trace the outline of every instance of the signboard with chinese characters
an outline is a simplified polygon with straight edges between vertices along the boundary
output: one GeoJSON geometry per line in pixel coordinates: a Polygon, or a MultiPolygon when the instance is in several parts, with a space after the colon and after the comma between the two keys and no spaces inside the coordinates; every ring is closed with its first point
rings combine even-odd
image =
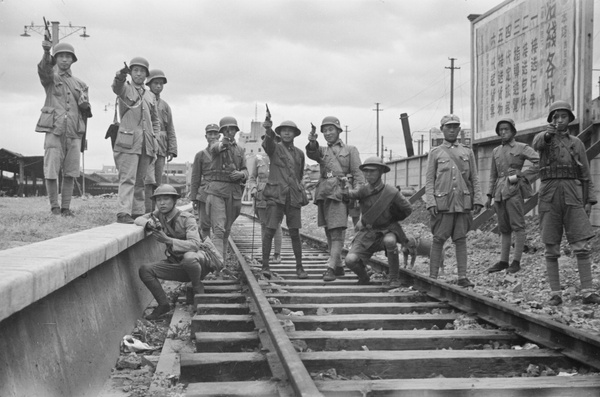
{"type": "Polygon", "coordinates": [[[495,135],[495,125],[500,118],[512,118],[520,130],[544,125],[550,103],[560,99],[574,103],[576,97],[578,68],[580,64],[577,58],[577,0],[514,0],[503,4],[473,22],[473,53],[474,57],[473,86],[473,129],[475,140],[495,135]]]}

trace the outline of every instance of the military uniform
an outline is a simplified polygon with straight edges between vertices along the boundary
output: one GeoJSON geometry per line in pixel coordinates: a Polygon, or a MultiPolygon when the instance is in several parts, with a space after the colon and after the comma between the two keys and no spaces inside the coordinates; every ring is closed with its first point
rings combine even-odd
{"type": "Polygon", "coordinates": [[[208,150],[212,157],[211,166],[213,175],[206,189],[207,195],[207,212],[210,216],[210,220],[214,234],[214,245],[226,256],[226,246],[231,226],[240,213],[241,209],[241,199],[243,192],[242,184],[248,177],[244,149],[238,146],[235,141],[224,143],[225,139],[220,142],[215,142],[210,145],[208,150]],[[231,171],[241,171],[245,175],[243,180],[234,180],[230,177],[231,171]]]}
{"type": "Polygon", "coordinates": [[[177,140],[174,127],[172,113],[170,106],[166,101],[150,91],[146,91],[145,95],[149,96],[149,102],[155,101],[159,125],[159,130],[156,136],[156,160],[150,163],[148,167],[145,182],[146,187],[145,192],[145,205],[147,213],[152,210],[152,202],[150,196],[153,191],[153,187],[160,185],[162,182],[162,178],[167,156],[177,157],[177,140]]]}
{"type": "Polygon", "coordinates": [[[143,86],[137,87],[126,81],[126,77],[118,72],[113,81],[112,87],[113,91],[119,98],[119,111],[121,120],[113,151],[115,162],[119,175],[117,214],[139,215],[145,213],[145,195],[144,182],[149,164],[156,159],[157,153],[156,137],[159,133],[160,125],[157,114],[156,103],[151,96],[145,95],[146,91],[143,86]]]}
{"type": "Polygon", "coordinates": [[[488,194],[488,204],[494,202],[493,207],[498,217],[498,228],[501,234],[501,250],[500,261],[488,269],[489,274],[506,269],[510,273],[516,273],[521,269],[520,262],[526,237],[525,232],[525,221],[524,200],[529,198],[534,194],[530,183],[537,174],[537,164],[540,156],[529,145],[515,141],[514,136],[517,132],[513,119],[502,119],[497,124],[496,129],[497,135],[508,134],[509,128],[513,137],[508,141],[493,149],[488,194]],[[509,267],[510,250],[513,231],[515,235],[515,248],[512,262],[509,267]],[[526,160],[532,162],[534,166],[522,171],[526,160]]]}
{"type": "Polygon", "coordinates": [[[206,201],[208,196],[206,189],[212,176],[212,171],[211,167],[212,159],[208,146],[207,148],[197,153],[194,159],[192,168],[191,185],[191,196],[192,200],[198,201],[198,220],[201,232],[204,237],[210,234],[211,222],[206,210],[206,201]]]}
{"type": "Polygon", "coordinates": [[[476,167],[476,161],[472,150],[463,144],[451,143],[445,140],[441,145],[431,150],[428,159],[426,178],[426,195],[425,199],[427,208],[437,207],[438,212],[436,216],[431,216],[430,223],[434,241],[432,245],[430,268],[431,277],[437,277],[441,260],[441,249],[445,241],[450,237],[455,242],[457,249],[457,264],[459,281],[466,278],[466,236],[471,226],[473,218],[471,213],[475,205],[484,205],[476,167]]]}
{"type": "Polygon", "coordinates": [[[81,80],[73,76],[70,69],[66,71],[59,71],[55,70],[52,56],[46,52],[38,65],[38,73],[40,81],[46,92],[46,97],[42,113],[36,125],[35,132],[45,133],[44,148],[44,172],[50,204],[53,210],[58,209],[58,188],[57,181],[62,170],[64,176],[62,190],[61,206],[63,211],[69,209],[75,178],[79,177],[80,173],[81,140],[86,130],[85,120],[79,107],[89,107],[88,86],[81,80]]]}
{"type": "Polygon", "coordinates": [[[167,215],[157,211],[135,218],[135,225],[145,227],[152,215],[159,220],[165,234],[173,239],[172,245],[167,245],[165,251],[166,259],[152,263],[143,264],[139,270],[139,276],[142,281],[151,292],[159,305],[168,305],[168,300],[159,280],[173,280],[183,282],[191,282],[193,287],[197,288],[202,286],[202,280],[207,274],[216,269],[216,261],[212,260],[211,254],[200,249],[202,244],[199,236],[196,221],[192,214],[180,210],[175,207],[167,215]]]}

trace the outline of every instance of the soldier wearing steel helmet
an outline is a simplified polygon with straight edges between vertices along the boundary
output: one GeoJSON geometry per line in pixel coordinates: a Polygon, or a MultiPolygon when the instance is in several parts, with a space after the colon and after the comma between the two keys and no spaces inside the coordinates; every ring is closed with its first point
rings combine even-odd
{"type": "Polygon", "coordinates": [[[367,262],[375,252],[385,249],[388,261],[390,280],[390,287],[400,287],[399,272],[399,260],[398,243],[405,243],[407,239],[399,222],[403,220],[413,212],[410,202],[401,194],[400,190],[382,181],[382,175],[390,171],[390,167],[383,162],[379,157],[369,157],[359,168],[363,173],[367,183],[358,188],[344,193],[345,197],[359,200],[361,216],[355,227],[357,232],[352,242],[350,250],[345,259],[346,266],[358,275],[360,285],[369,284],[370,280],[365,268],[367,262]]]}
{"type": "Polygon", "coordinates": [[[150,315],[145,318],[149,320],[155,320],[170,311],[170,306],[166,295],[159,280],[173,280],[183,282],[191,282],[194,294],[204,294],[204,287],[202,281],[206,275],[215,270],[219,270],[218,265],[222,259],[215,256],[215,252],[209,249],[201,243],[194,215],[176,208],[176,204],[180,196],[176,189],[168,184],[163,184],[156,189],[152,197],[155,202],[156,210],[135,219],[135,224],[143,227],[158,242],[166,246],[166,259],[156,262],[143,264],[139,270],[139,277],[153,295],[158,305],[150,315]]]}
{"type": "Polygon", "coordinates": [[[223,253],[223,257],[226,258],[227,242],[233,222],[240,215],[242,205],[241,200],[244,189],[243,185],[248,178],[248,173],[244,149],[238,146],[235,137],[239,129],[237,121],[234,117],[227,116],[222,118],[219,123],[219,131],[222,135],[221,141],[211,143],[208,150],[212,156],[211,166],[213,173],[206,191],[208,195],[206,205],[213,231],[215,247],[223,253]]]}
{"type": "Polygon", "coordinates": [[[309,277],[302,264],[302,245],[299,232],[301,226],[301,206],[309,204],[302,183],[305,161],[304,153],[294,145],[294,139],[302,133],[293,121],[284,121],[273,131],[272,126],[273,124],[269,115],[263,124],[266,132],[262,145],[270,160],[268,181],[262,193],[267,205],[266,212],[265,232],[262,244],[262,271],[269,271],[269,262],[273,238],[285,215],[296,263],[296,274],[301,280],[309,277]],[[276,136],[280,136],[281,142],[276,142],[276,136]]]}
{"type": "Polygon", "coordinates": [[[152,69],[145,84],[150,88],[144,95],[150,96],[149,101],[155,101],[159,125],[159,132],[156,138],[157,144],[156,151],[157,159],[149,164],[145,180],[145,206],[146,212],[152,211],[152,202],[151,197],[154,190],[162,182],[162,178],[165,162],[170,162],[175,157],[177,157],[177,140],[173,120],[172,112],[170,106],[161,96],[164,87],[167,83],[167,79],[163,71],[158,69],[152,69]]]}
{"type": "Polygon", "coordinates": [[[501,145],[493,149],[490,173],[490,181],[487,196],[486,208],[494,208],[498,218],[498,227],[501,234],[501,248],[500,261],[487,269],[488,273],[498,272],[505,269],[509,273],[516,273],[521,269],[520,262],[526,238],[526,230],[524,207],[524,201],[534,194],[530,183],[537,175],[539,156],[537,152],[528,145],[514,140],[517,133],[514,121],[508,117],[498,121],[495,128],[496,132],[501,138],[501,145]],[[513,232],[515,236],[515,248],[512,262],[508,265],[513,232]],[[523,170],[525,161],[530,161],[534,165],[523,170]]]}
{"type": "Polygon", "coordinates": [[[315,202],[318,207],[318,225],[324,227],[328,243],[330,257],[327,264],[327,268],[323,276],[323,281],[333,281],[339,276],[345,275],[341,256],[347,227],[349,212],[348,202],[343,200],[342,191],[348,184],[353,190],[364,183],[364,177],[359,168],[361,162],[359,153],[356,147],[345,144],[339,137],[342,130],[338,117],[328,116],[323,119],[320,129],[327,143],[325,147],[321,147],[317,141],[317,135],[313,130],[309,135],[309,142],[306,147],[306,153],[307,157],[319,163],[320,169],[320,178],[315,190],[315,202]]]}
{"type": "Polygon", "coordinates": [[[52,214],[67,216],[73,216],[70,206],[75,179],[80,175],[81,142],[86,130],[86,119],[92,116],[88,94],[88,86],[81,80],[73,76],[71,69],[72,64],[78,60],[72,45],[63,42],[55,45],[53,50],[54,56],[49,53],[53,43],[45,39],[42,43],[44,53],[42,59],[38,65],[38,75],[47,95],[35,131],[45,133],[44,148],[44,177],[52,214]],[[61,195],[61,203],[58,202],[58,180],[61,172],[63,176],[61,195]]]}
{"type": "Polygon", "coordinates": [[[556,306],[562,303],[558,261],[563,231],[576,256],[584,304],[600,303],[600,296],[594,288],[592,280],[590,239],[594,237],[595,233],[589,220],[590,209],[597,201],[590,175],[590,170],[585,148],[580,139],[569,134],[568,124],[575,119],[571,106],[568,102],[560,100],[551,104],[547,120],[549,124],[546,129],[535,136],[532,147],[540,153],[540,174],[539,205],[541,238],[545,246],[546,267],[551,291],[551,297],[548,304],[556,306]]]}
{"type": "Polygon", "coordinates": [[[444,140],[441,145],[431,150],[428,159],[426,178],[426,205],[431,217],[430,221],[433,238],[430,257],[430,277],[437,279],[443,253],[443,245],[448,238],[452,239],[455,245],[458,277],[457,285],[461,287],[473,287],[474,285],[467,277],[467,250],[466,239],[473,220],[472,213],[478,214],[484,205],[481,188],[479,182],[475,157],[473,152],[469,147],[456,142],[460,131],[460,120],[458,116],[451,114],[444,116],[441,120],[441,130],[444,136],[444,140]]]}
{"type": "Polygon", "coordinates": [[[191,198],[194,210],[197,211],[197,218],[200,229],[200,234],[203,239],[210,236],[211,228],[211,224],[209,215],[206,210],[206,206],[207,194],[206,190],[212,176],[212,156],[209,149],[211,144],[218,141],[220,136],[219,125],[212,123],[205,126],[205,137],[208,144],[206,148],[198,152],[195,156],[192,168],[191,185],[191,198]]]}
{"type": "Polygon", "coordinates": [[[134,218],[145,213],[145,186],[144,181],[149,166],[157,157],[156,137],[160,131],[160,123],[158,117],[155,100],[146,94],[144,83],[149,74],[149,62],[143,57],[134,57],[129,64],[117,72],[112,84],[112,90],[118,96],[119,110],[121,121],[113,149],[113,154],[118,171],[119,185],[118,189],[117,222],[122,223],[133,223],[134,218]],[[131,82],[126,81],[128,73],[131,77],[131,82]]]}

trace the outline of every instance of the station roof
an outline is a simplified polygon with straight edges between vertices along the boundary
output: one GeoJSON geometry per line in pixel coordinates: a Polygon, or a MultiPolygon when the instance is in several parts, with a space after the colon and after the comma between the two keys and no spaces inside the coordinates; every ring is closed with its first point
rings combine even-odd
{"type": "Polygon", "coordinates": [[[39,178],[43,178],[44,175],[43,170],[44,156],[24,156],[18,153],[2,148],[0,150],[0,170],[18,174],[20,170],[19,162],[20,164],[21,160],[24,164],[25,175],[32,176],[39,178]]]}

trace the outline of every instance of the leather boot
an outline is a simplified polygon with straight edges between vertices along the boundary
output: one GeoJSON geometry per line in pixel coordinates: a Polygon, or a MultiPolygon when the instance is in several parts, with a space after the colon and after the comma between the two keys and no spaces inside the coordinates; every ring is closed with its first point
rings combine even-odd
{"type": "Polygon", "coordinates": [[[400,286],[399,275],[399,259],[398,250],[388,252],[388,262],[389,270],[390,286],[396,288],[400,286]]]}

